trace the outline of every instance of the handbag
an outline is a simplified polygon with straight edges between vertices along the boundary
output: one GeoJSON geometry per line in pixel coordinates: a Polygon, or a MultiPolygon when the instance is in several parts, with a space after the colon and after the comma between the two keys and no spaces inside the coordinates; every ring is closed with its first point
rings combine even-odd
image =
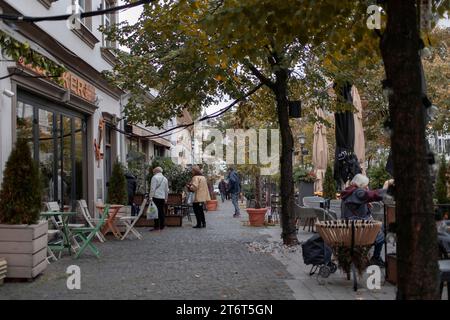
{"type": "Polygon", "coordinates": [[[147,211],[146,214],[148,220],[157,219],[158,219],[158,209],[156,205],[152,200],[150,203],[147,211]]]}
{"type": "Polygon", "coordinates": [[[194,197],[195,193],[193,192],[189,192],[188,195],[187,199],[187,203],[188,205],[192,205],[194,200],[194,197]]]}

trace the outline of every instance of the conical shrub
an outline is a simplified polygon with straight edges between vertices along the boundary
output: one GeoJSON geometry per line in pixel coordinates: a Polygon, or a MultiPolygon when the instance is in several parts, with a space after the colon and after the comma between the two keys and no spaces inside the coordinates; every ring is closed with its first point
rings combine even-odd
{"type": "Polygon", "coordinates": [[[127,205],[128,201],[127,188],[127,183],[122,165],[117,161],[113,166],[112,172],[109,183],[108,189],[108,193],[107,202],[110,204],[116,204],[127,205]]]}
{"type": "Polygon", "coordinates": [[[20,138],[11,153],[5,167],[0,194],[0,223],[5,224],[34,224],[38,222],[41,208],[41,202],[42,188],[40,179],[38,166],[31,157],[31,152],[26,140],[20,138]]]}

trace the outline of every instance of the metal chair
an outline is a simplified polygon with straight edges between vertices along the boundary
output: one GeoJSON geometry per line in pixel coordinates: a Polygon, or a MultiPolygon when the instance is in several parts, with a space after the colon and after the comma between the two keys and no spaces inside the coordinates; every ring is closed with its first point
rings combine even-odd
{"type": "Polygon", "coordinates": [[[316,196],[309,196],[303,198],[303,203],[305,207],[314,208],[321,208],[322,203],[324,203],[324,198],[316,196]]]}
{"type": "Polygon", "coordinates": [[[342,200],[335,199],[331,199],[333,200],[330,200],[330,206],[329,211],[333,212],[335,214],[336,218],[341,218],[341,204],[342,200]]]}
{"type": "Polygon", "coordinates": [[[302,207],[297,204],[294,204],[294,214],[297,221],[296,220],[297,229],[298,231],[299,223],[304,220],[303,230],[305,230],[306,226],[308,226],[308,232],[314,232],[314,225],[317,219],[317,211],[313,208],[306,207],[302,207]]]}

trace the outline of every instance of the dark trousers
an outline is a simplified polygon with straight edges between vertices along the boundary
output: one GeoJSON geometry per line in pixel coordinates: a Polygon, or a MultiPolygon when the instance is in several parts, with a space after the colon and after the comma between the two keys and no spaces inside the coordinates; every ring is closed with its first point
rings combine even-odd
{"type": "Polygon", "coordinates": [[[201,202],[194,202],[193,205],[193,210],[196,217],[197,222],[197,226],[204,226],[206,225],[205,216],[203,208],[203,203],[201,202]]]}
{"type": "Polygon", "coordinates": [[[154,222],[154,227],[157,229],[163,229],[165,226],[165,215],[164,210],[165,200],[163,199],[153,198],[152,197],[153,201],[157,207],[158,211],[158,219],[155,219],[154,222]]]}

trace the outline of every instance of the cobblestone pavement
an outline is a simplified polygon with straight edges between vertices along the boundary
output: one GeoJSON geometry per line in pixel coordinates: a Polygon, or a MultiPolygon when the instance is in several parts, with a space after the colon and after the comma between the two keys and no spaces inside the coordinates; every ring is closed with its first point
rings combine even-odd
{"type": "MultiPolygon", "coordinates": [[[[182,227],[167,228],[160,232],[148,232],[148,228],[138,229],[144,236],[143,240],[129,240],[121,241],[111,238],[105,243],[96,243],[101,252],[101,258],[97,259],[88,252],[76,261],[69,255],[49,265],[45,273],[33,281],[25,283],[6,283],[0,287],[0,299],[205,299],[317,299],[321,300],[376,299],[395,299],[395,287],[383,281],[379,290],[367,290],[366,285],[367,274],[359,278],[360,289],[355,293],[352,288],[352,283],[339,270],[325,279],[309,275],[310,266],[304,265],[300,246],[289,248],[283,246],[280,238],[281,230],[279,226],[257,228],[246,226],[248,217],[243,209],[241,219],[232,218],[232,203],[228,201],[219,206],[219,211],[206,213],[207,229],[192,229],[192,223],[185,218],[182,227]],[[74,263],[81,268],[81,290],[68,290],[66,286],[67,275],[66,268],[74,263]]],[[[300,229],[298,237],[301,242],[307,240],[312,234],[300,229]]]]}
{"type": "Polygon", "coordinates": [[[6,283],[0,287],[0,299],[229,299],[294,299],[293,292],[285,281],[293,279],[282,263],[269,254],[256,254],[249,251],[245,244],[254,241],[267,241],[268,236],[261,233],[261,229],[243,226],[242,220],[248,220],[244,216],[240,219],[232,218],[231,202],[220,203],[221,211],[206,213],[207,229],[193,229],[192,224],[185,219],[182,227],[167,228],[160,232],[148,232],[148,228],[138,229],[144,236],[143,240],[116,240],[111,238],[105,243],[96,243],[102,255],[99,260],[87,250],[77,261],[68,255],[56,262],[50,264],[44,274],[30,283],[6,283]],[[66,268],[74,263],[81,268],[81,290],[68,290],[66,286],[67,275],[66,268]]]}

